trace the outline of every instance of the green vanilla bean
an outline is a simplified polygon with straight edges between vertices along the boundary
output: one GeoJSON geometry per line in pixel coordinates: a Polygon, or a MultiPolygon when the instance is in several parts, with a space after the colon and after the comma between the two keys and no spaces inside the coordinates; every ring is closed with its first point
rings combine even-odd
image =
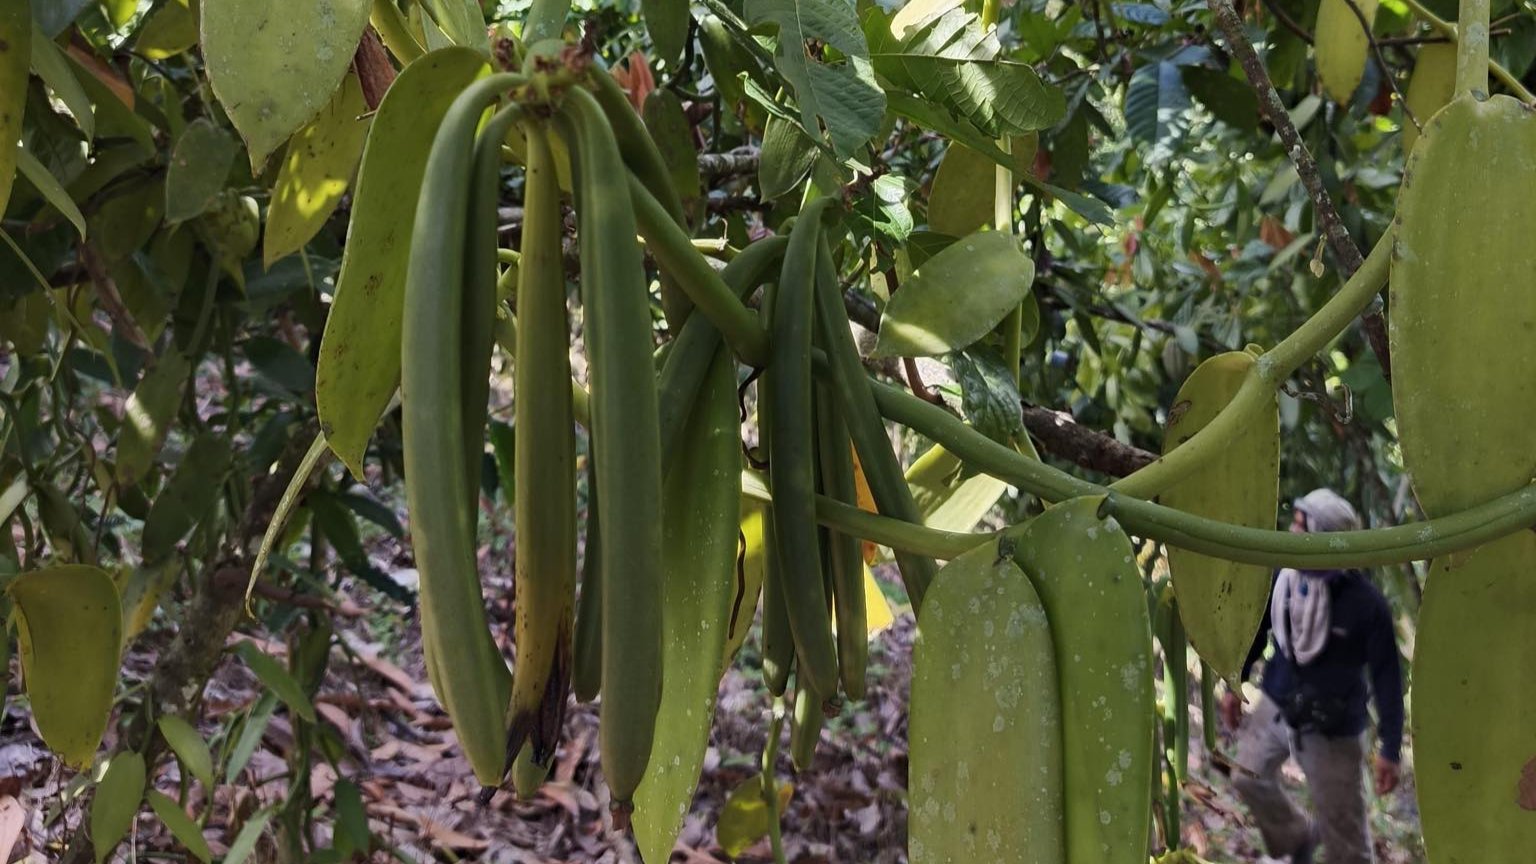
{"type": "Polygon", "coordinates": [[[719,329],[738,356],[745,362],[759,368],[766,364],[768,356],[768,335],[755,313],[739,300],[731,288],[694,247],[690,238],[638,179],[628,173],[629,190],[640,232],[657,264],[675,278],[698,309],[719,329]]]}

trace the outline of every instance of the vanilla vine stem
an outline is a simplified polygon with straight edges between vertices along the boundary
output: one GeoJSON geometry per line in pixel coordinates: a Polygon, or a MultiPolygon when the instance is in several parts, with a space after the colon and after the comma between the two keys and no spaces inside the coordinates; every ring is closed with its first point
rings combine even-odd
{"type": "Polygon", "coordinates": [[[1457,95],[1473,94],[1482,99],[1488,93],[1489,61],[1490,0],[1460,0],[1459,11],[1455,89],[1457,95]]]}
{"type": "MultiPolygon", "coordinates": [[[[1458,52],[1461,43],[1458,24],[1439,17],[1419,0],[1404,0],[1405,5],[1418,17],[1428,24],[1432,29],[1458,44],[1458,52]]],[[[1487,69],[1503,84],[1520,99],[1529,104],[1536,104],[1536,95],[1528,89],[1506,68],[1497,62],[1487,58],[1486,43],[1483,56],[1487,61],[1487,69]]],[[[1487,91],[1486,84],[1482,89],[1487,91]]]]}
{"type": "Polygon", "coordinates": [[[1376,297],[1388,277],[1393,235],[1389,232],[1379,240],[1358,270],[1328,302],[1284,340],[1258,358],[1228,405],[1205,427],[1187,441],[1145,467],[1110,485],[1109,489],[1134,498],[1151,498],[1185,477],[1227,445],[1275,398],[1275,391],[1298,368],[1327,345],[1376,297]]]}

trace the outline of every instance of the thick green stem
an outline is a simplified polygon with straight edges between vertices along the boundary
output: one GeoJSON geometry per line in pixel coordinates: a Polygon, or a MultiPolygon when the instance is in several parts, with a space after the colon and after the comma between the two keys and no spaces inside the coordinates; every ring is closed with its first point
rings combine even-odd
{"type": "Polygon", "coordinates": [[[1489,59],[1490,0],[1460,0],[1457,47],[1456,94],[1460,95],[1469,93],[1486,95],[1488,91],[1489,59]]]}
{"type": "Polygon", "coordinates": [[[739,357],[751,366],[762,367],[767,359],[767,333],[755,314],[743,303],[702,255],[693,247],[691,239],[643,184],[631,174],[628,178],[631,196],[639,228],[649,250],[660,266],[677,280],[697,308],[717,327],[739,357]]]}
{"type": "MultiPolygon", "coordinates": [[[[1458,25],[1442,18],[1428,8],[1419,0],[1404,0],[1405,4],[1413,14],[1423,20],[1436,32],[1459,44],[1458,25]]],[[[1490,59],[1487,64],[1489,71],[1518,98],[1529,104],[1536,104],[1536,96],[1519,81],[1507,68],[1490,59]]]]}
{"type": "Polygon", "coordinates": [[[1321,309],[1280,343],[1260,357],[1230,402],[1211,423],[1179,447],[1132,474],[1112,484],[1112,490],[1137,498],[1152,498],[1209,461],[1210,456],[1228,445],[1274,396],[1275,391],[1296,369],[1321,350],[1371,303],[1387,280],[1393,239],[1389,233],[1379,240],[1361,267],[1321,309]]]}
{"type": "Polygon", "coordinates": [[[768,812],[768,833],[773,860],[778,864],[787,864],[782,841],[778,795],[775,780],[775,773],[783,721],[786,713],[783,695],[775,699],[772,710],[772,717],[762,758],[761,782],[762,800],[768,812]]]}
{"type": "MultiPolygon", "coordinates": [[[[1318,569],[1377,566],[1427,558],[1475,546],[1536,523],[1536,486],[1530,486],[1465,511],[1429,521],[1376,529],[1322,534],[1302,534],[1238,526],[1193,515],[1134,498],[1078,478],[1027,457],[982,435],[946,410],[887,384],[870,382],[883,415],[935,441],[973,467],[1048,500],[1059,501],[1082,495],[1108,495],[1105,507],[1132,534],[1233,561],[1266,565],[1318,569]]],[[[915,534],[907,545],[925,544],[918,551],[944,558],[931,536],[915,534]]]]}

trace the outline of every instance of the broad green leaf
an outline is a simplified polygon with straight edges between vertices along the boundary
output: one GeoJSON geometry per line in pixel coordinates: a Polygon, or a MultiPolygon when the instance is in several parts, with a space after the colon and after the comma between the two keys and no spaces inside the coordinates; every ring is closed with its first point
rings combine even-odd
{"type": "MultiPolygon", "coordinates": [[[[1457,49],[1454,43],[1424,44],[1416,54],[1414,66],[1404,96],[1405,109],[1411,112],[1420,125],[1427,124],[1432,116],[1451,101],[1454,95],[1455,70],[1457,49]]],[[[1406,117],[1401,130],[1403,154],[1406,160],[1420,136],[1419,127],[1406,117]]]]}
{"type": "Polygon", "coordinates": [[[667,474],[663,502],[664,631],[661,663],[666,670],[648,767],[634,795],[633,832],[643,860],[665,861],[670,853],[694,796],[704,762],[720,679],[720,662],[730,622],[730,603],[734,591],[740,495],[739,472],[741,463],[734,359],[722,343],[710,365],[681,437],[690,445],[667,474]]]}
{"type": "Polygon", "coordinates": [[[926,526],[942,530],[966,532],[974,529],[978,521],[990,511],[1009,486],[1006,482],[985,474],[964,477],[962,473],[963,463],[940,445],[935,445],[912,464],[905,476],[926,526]]]}
{"type": "Polygon", "coordinates": [[[914,221],[908,205],[911,181],[898,175],[886,174],[873,179],[868,185],[851,203],[849,214],[851,226],[855,231],[869,234],[889,243],[898,245],[905,243],[914,227],[914,221]]]}
{"type": "Polygon", "coordinates": [[[287,705],[289,709],[307,722],[314,723],[316,719],[312,703],[297,682],[279,662],[259,649],[255,644],[244,639],[235,646],[235,651],[262,683],[269,690],[287,705]]]}
{"type": "Polygon", "coordinates": [[[3,212],[8,202],[16,170],[16,161],[27,99],[32,21],[29,8],[17,2],[0,3],[0,212],[3,212]]]}
{"type": "MultiPolygon", "coordinates": [[[[958,142],[952,142],[946,150],[934,178],[929,197],[928,224],[933,231],[956,237],[963,237],[991,224],[994,216],[992,204],[996,189],[998,164],[989,157],[958,142]]],[[[1029,165],[1021,159],[1025,153],[1011,154],[1015,177],[1019,178],[1028,173],[1029,165]]],[[[1027,148],[1029,157],[1033,159],[1033,148],[1027,148]]]]}
{"type": "Polygon", "coordinates": [[[18,633],[23,673],[34,719],[45,742],[67,764],[80,769],[90,764],[108,722],[119,668],[122,622],[117,590],[109,574],[93,566],[72,564],[23,573],[6,588],[20,613],[18,633]]]}
{"type": "Polygon", "coordinates": [[[761,198],[771,201],[795,189],[807,176],[819,153],[815,144],[795,123],[776,117],[769,117],[766,123],[758,168],[758,182],[761,198]]]}
{"type": "Polygon", "coordinates": [[[96,862],[103,863],[130,829],[144,797],[146,782],[146,766],[141,754],[131,751],[121,751],[112,757],[92,799],[90,818],[90,834],[96,862]]]}
{"type": "Polygon", "coordinates": [[[114,139],[130,139],[145,161],[156,154],[156,130],[148,118],[135,111],[131,102],[125,102],[122,94],[106,83],[87,66],[74,57],[69,55],[68,59],[75,73],[75,77],[93,106],[95,127],[98,145],[114,139]]]}
{"type": "MultiPolygon", "coordinates": [[[[31,0],[32,15],[48,38],[54,38],[71,24],[90,0],[31,0]]],[[[25,8],[26,4],[13,0],[5,6],[25,8]]]]}
{"type": "Polygon", "coordinates": [[[34,24],[31,46],[31,60],[33,69],[57,98],[69,110],[88,142],[94,138],[95,130],[94,109],[71,64],[63,50],[34,24]]]}
{"type": "Polygon", "coordinates": [[[87,217],[88,231],[97,250],[108,263],[127,258],[142,247],[151,238],[161,222],[166,201],[164,176],[157,176],[152,179],[124,184],[123,191],[105,200],[87,217]]]}
{"type": "Polygon", "coordinates": [[[230,439],[221,433],[205,432],[194,439],[170,480],[155,499],[144,524],[142,539],[142,556],[147,567],[168,559],[175,550],[175,545],[216,507],[223,490],[224,477],[230,469],[232,457],[230,439]]]}
{"type": "Polygon", "coordinates": [[[702,193],[694,131],[685,114],[681,102],[675,93],[667,89],[656,89],[645,99],[643,115],[645,124],[661,153],[673,185],[690,220],[696,222],[696,214],[702,193]]]}
{"type": "Polygon", "coordinates": [[[263,262],[268,268],[277,260],[304,247],[323,226],[341,200],[357,168],[368,131],[367,108],[357,76],[349,72],[330,103],[312,120],[291,137],[272,194],[263,241],[263,262]]]}
{"type": "Polygon", "coordinates": [[[488,437],[492,446],[493,457],[495,462],[498,484],[504,504],[510,508],[515,506],[515,428],[509,424],[492,419],[488,423],[488,437]]]}
{"type": "Polygon", "coordinates": [[[159,605],[160,599],[175,581],[180,572],[180,563],[172,559],[155,566],[137,567],[120,585],[123,614],[123,636],[125,644],[136,638],[148,625],[159,605]]]}
{"type": "Polygon", "coordinates": [[[1536,689],[1530,686],[1529,671],[1536,658],[1536,629],[1531,626],[1532,610],[1536,610],[1536,536],[1522,530],[1476,549],[1458,565],[1449,557],[1433,561],[1420,608],[1413,660],[1412,736],[1417,787],[1425,848],[1432,861],[1510,864],[1527,859],[1536,845],[1536,689]]]}
{"type": "MultiPolygon", "coordinates": [[[[735,859],[768,834],[771,814],[762,794],[762,779],[760,774],[754,774],[744,780],[732,790],[721,810],[716,825],[716,839],[727,856],[735,859]]],[[[792,783],[779,781],[775,786],[778,813],[783,814],[793,796],[794,788],[792,783]]]]}
{"type": "Polygon", "coordinates": [[[387,92],[368,133],[351,208],[352,218],[334,298],[325,326],[316,375],[316,405],[327,443],[355,476],[364,476],[362,464],[367,444],[399,382],[404,280],[417,201],[428,151],[444,113],[459,91],[487,69],[485,57],[468,48],[448,48],[425,55],[407,66],[387,92]]]}
{"type": "MultiPolygon", "coordinates": [[[[442,33],[455,45],[476,49],[483,55],[489,52],[489,41],[483,13],[477,0],[424,0],[423,7],[430,15],[442,33]]],[[[434,48],[447,46],[428,46],[434,48]]]]}
{"type": "Polygon", "coordinates": [[[144,477],[165,440],[181,400],[183,390],[191,371],[188,359],[171,344],[141,379],[126,403],[118,440],[115,476],[120,486],[134,486],[144,477]]]}
{"type": "Polygon", "coordinates": [[[852,4],[843,0],[746,0],[746,19],[752,24],[770,23],[778,25],[778,47],[775,57],[777,67],[793,88],[806,130],[824,130],[832,148],[840,158],[848,158],[879,131],[885,110],[885,96],[875,80],[869,50],[852,4]],[[843,55],[836,63],[828,62],[821,53],[830,48],[843,55]],[[814,57],[807,46],[813,42],[822,46],[814,57]]]}
{"type": "Polygon", "coordinates": [[[654,48],[653,60],[663,62],[665,71],[670,75],[681,59],[689,33],[689,0],[641,0],[641,9],[646,29],[651,38],[654,48]]]}
{"type": "Polygon", "coordinates": [[[951,114],[965,120],[990,137],[1051,128],[1065,116],[1065,97],[1059,89],[1044,82],[1030,65],[1001,59],[1002,49],[994,33],[983,31],[977,14],[967,10],[956,0],[936,4],[934,13],[907,26],[907,21],[888,17],[874,5],[864,13],[863,26],[875,72],[896,87],[935,102],[951,114]]]}
{"type": "Polygon", "coordinates": [[[1218,120],[1245,132],[1253,132],[1258,128],[1259,110],[1257,99],[1248,83],[1235,77],[1224,70],[1189,64],[1181,69],[1182,80],[1188,89],[1218,120]]]}
{"type": "Polygon", "coordinates": [[[229,753],[225,767],[225,783],[234,784],[259,745],[278,703],[278,698],[270,689],[263,692],[247,713],[240,726],[240,730],[229,753]]]}
{"type": "Polygon", "coordinates": [[[253,173],[260,173],[269,155],[329,102],[347,69],[369,17],[369,0],[268,0],[254,3],[243,0],[203,0],[201,7],[202,48],[208,77],[214,92],[247,145],[253,173]]]}
{"type": "Polygon", "coordinates": [[[48,292],[36,291],[21,296],[9,304],[0,303],[0,340],[8,340],[17,352],[23,356],[35,354],[44,346],[48,334],[52,308],[51,298],[48,292]]]}
{"type": "Polygon", "coordinates": [[[1318,78],[1325,91],[1334,101],[1347,106],[1361,84],[1371,52],[1369,31],[1377,10],[1378,0],[1321,0],[1318,7],[1315,30],[1315,60],[1318,78]],[[1365,20],[1367,26],[1362,26],[1358,12],[1365,20]]]}
{"type": "Polygon", "coordinates": [[[176,223],[198,216],[211,208],[222,192],[232,164],[239,150],[239,144],[207,118],[199,118],[188,125],[178,140],[171,155],[166,174],[165,192],[166,196],[165,217],[168,222],[176,223]]]}
{"type": "Polygon", "coordinates": [[[256,846],[275,812],[274,807],[268,807],[258,811],[249,818],[231,844],[221,864],[243,864],[254,853],[256,846]]]}
{"type": "MultiPolygon", "coordinates": [[[[1192,646],[1217,674],[1232,682],[1239,676],[1270,597],[1270,569],[1262,565],[1243,564],[1200,555],[1174,546],[1169,551],[1173,587],[1179,602],[1179,613],[1192,646]]],[[[1256,528],[1274,528],[1278,505],[1279,425],[1278,404],[1271,404],[1236,436],[1195,471],[1158,496],[1162,504],[1192,514],[1256,528]]],[[[1204,428],[1226,406],[1256,361],[1248,352],[1228,352],[1202,362],[1181,387],[1169,412],[1163,452],[1170,452],[1204,428]]]]}
{"type": "Polygon", "coordinates": [[[200,733],[191,724],[181,717],[166,714],[159,717],[156,725],[185,771],[201,783],[211,795],[214,787],[212,756],[207,744],[200,733]]]}
{"type": "MultiPolygon", "coordinates": [[[[887,97],[893,112],[925,128],[932,130],[987,156],[1000,166],[1015,167],[1011,157],[996,146],[994,141],[967,122],[956,120],[939,107],[919,97],[899,92],[888,92],[887,97]]],[[[1094,223],[1109,226],[1114,224],[1113,211],[1101,201],[1038,180],[1027,174],[1021,174],[1016,177],[1029,188],[1048,197],[1056,198],[1076,213],[1094,223]]]]}
{"type": "Polygon", "coordinates": [[[962,413],[978,431],[997,442],[1010,446],[1024,439],[1026,433],[1023,425],[1020,395],[1013,371],[1009,369],[998,349],[984,343],[978,343],[968,349],[948,355],[948,361],[962,394],[962,413]]]}
{"type": "Polygon", "coordinates": [[[138,53],[151,60],[160,60],[182,53],[196,44],[198,37],[198,23],[196,11],[187,0],[168,0],[156,8],[137,31],[134,44],[138,53]]]}
{"type": "Polygon", "coordinates": [[[1136,69],[1127,87],[1123,108],[1127,131],[1134,140],[1154,146],[1149,159],[1167,159],[1173,152],[1171,144],[1188,129],[1183,115],[1189,104],[1189,95],[1178,65],[1168,59],[1136,69]]]}
{"type": "Polygon", "coordinates": [[[16,147],[17,167],[20,172],[44,198],[69,220],[79,230],[82,240],[86,235],[87,227],[85,219],[69,194],[45,166],[24,147],[16,147]]]}
{"type": "Polygon", "coordinates": [[[913,647],[909,731],[909,851],[912,864],[977,860],[1037,864],[1065,862],[1061,707],[1051,626],[1032,582],[996,542],[988,542],[949,562],[938,572],[918,614],[916,639],[913,647]]]}
{"type": "Polygon", "coordinates": [[[999,232],[981,232],[964,237],[918,267],[890,300],[883,312],[874,357],[934,356],[965,348],[992,330],[1010,312],[1029,297],[1035,266],[1012,235],[999,232]]]}
{"type": "Polygon", "coordinates": [[[204,864],[211,864],[213,856],[212,852],[202,834],[200,825],[188,815],[175,800],[151,788],[147,794],[151,808],[179,843],[204,864]]]}

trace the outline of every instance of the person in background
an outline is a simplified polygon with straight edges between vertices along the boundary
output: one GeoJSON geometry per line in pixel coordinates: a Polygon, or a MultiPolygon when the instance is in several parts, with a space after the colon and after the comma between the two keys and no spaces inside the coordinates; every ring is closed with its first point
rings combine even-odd
{"type": "MultiPolygon", "coordinates": [[[[1372,853],[1362,769],[1366,757],[1367,689],[1375,701],[1380,749],[1371,766],[1375,792],[1382,796],[1396,789],[1403,719],[1402,682],[1392,616],[1385,598],[1361,570],[1301,571],[1283,568],[1274,577],[1270,602],[1241,676],[1245,681],[1271,635],[1276,649],[1263,670],[1262,697],[1244,719],[1237,693],[1226,692],[1221,705],[1224,722],[1238,733],[1234,786],[1257,823],[1270,856],[1288,856],[1292,864],[1312,864],[1321,845],[1327,864],[1371,864],[1372,853]],[[1285,793],[1280,782],[1280,767],[1293,753],[1302,769],[1318,816],[1309,816],[1285,793]]],[[[1333,490],[1318,489],[1295,501],[1292,532],[1357,530],[1361,524],[1353,507],[1333,490]]]]}

